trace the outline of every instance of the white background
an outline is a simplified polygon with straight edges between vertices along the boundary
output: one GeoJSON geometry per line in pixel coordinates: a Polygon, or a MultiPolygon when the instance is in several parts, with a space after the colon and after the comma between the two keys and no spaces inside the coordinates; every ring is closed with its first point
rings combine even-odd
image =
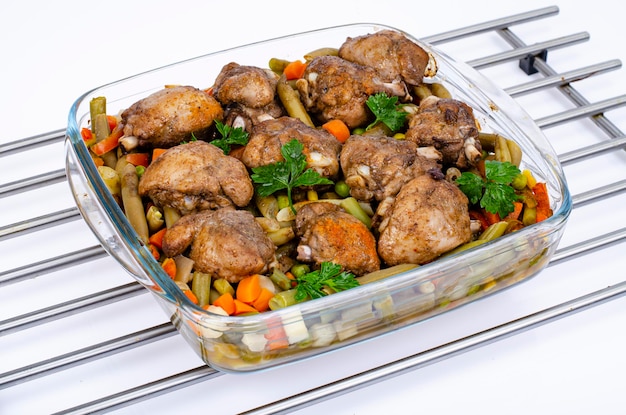
{"type": "MultiPolygon", "coordinates": [[[[452,0],[437,2],[397,1],[326,1],[304,2],[241,1],[105,1],[25,1],[3,5],[0,14],[0,144],[65,127],[70,104],[82,93],[94,87],[170,63],[251,42],[322,27],[357,22],[376,22],[404,29],[418,38],[554,4],[560,7],[559,15],[513,29],[528,43],[584,31],[591,33],[591,41],[573,47],[572,51],[550,53],[548,60],[559,71],[616,58],[626,61],[623,5],[617,1],[507,2],[452,0]]],[[[387,381],[302,410],[302,414],[460,413],[517,414],[617,414],[625,412],[624,374],[626,370],[626,299],[619,299],[561,320],[387,381]]],[[[252,375],[228,375],[121,410],[120,413],[233,413],[246,410],[397,358],[431,347],[624,280],[624,243],[597,254],[592,261],[571,261],[550,268],[532,280],[499,295],[431,320],[424,325],[290,367],[252,375]]],[[[34,387],[0,391],[0,413],[45,413],[83,402],[79,395],[97,397],[88,378],[69,379],[66,386],[55,384],[55,396],[46,393],[45,381],[34,387]]],[[[607,75],[586,89],[590,99],[602,99],[626,93],[624,69],[607,75]]],[[[128,374],[114,365],[109,367],[95,366],[93,376],[105,376],[113,393],[116,384],[133,386],[128,374]]],[[[576,242],[592,236],[597,225],[585,226],[586,218],[578,217],[579,224],[564,236],[564,243],[576,242]]],[[[526,109],[537,117],[550,112],[549,103],[528,100],[526,109]]],[[[180,370],[197,366],[199,361],[181,350],[180,370]]],[[[454,51],[464,60],[485,55],[479,49],[454,51]]],[[[623,197],[611,209],[623,228],[623,197]]],[[[624,177],[625,164],[604,167],[619,179],[624,177]]],[[[167,364],[168,354],[156,349],[153,365],[167,364]]],[[[626,112],[617,109],[614,118],[624,131],[626,112]]],[[[574,193],[592,188],[593,184],[570,183],[574,193]]],[[[63,331],[45,341],[63,341],[63,331]]],[[[174,337],[169,347],[187,347],[174,337]]],[[[0,175],[12,174],[4,169],[0,158],[0,175]]],[[[0,302],[0,318],[8,312],[0,302]]],[[[28,260],[29,251],[20,252],[28,260]]],[[[135,319],[143,315],[135,310],[135,319]]]]}

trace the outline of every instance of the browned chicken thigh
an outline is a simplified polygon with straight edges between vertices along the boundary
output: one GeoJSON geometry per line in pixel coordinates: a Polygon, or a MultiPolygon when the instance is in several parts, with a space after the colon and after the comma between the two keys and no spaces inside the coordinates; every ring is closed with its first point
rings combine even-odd
{"type": "Polygon", "coordinates": [[[334,136],[323,129],[318,129],[308,126],[298,119],[289,117],[282,117],[277,119],[264,121],[254,126],[250,134],[249,140],[243,152],[241,160],[247,167],[252,168],[270,164],[284,160],[280,150],[281,146],[294,139],[298,140],[304,146],[303,153],[306,158],[307,166],[318,172],[321,176],[331,178],[337,175],[339,171],[339,153],[341,149],[341,145],[334,136]]]}
{"type": "Polygon", "coordinates": [[[264,120],[281,117],[285,113],[276,95],[276,88],[278,77],[272,70],[251,66],[245,66],[232,62],[224,66],[216,78],[213,88],[213,93],[216,98],[224,107],[224,122],[235,128],[240,127],[247,131],[254,125],[264,120]]]}
{"type": "Polygon", "coordinates": [[[370,95],[383,92],[390,96],[399,96],[402,100],[410,98],[405,83],[396,80],[389,82],[381,78],[374,68],[350,62],[336,56],[321,56],[313,59],[307,66],[302,78],[297,80],[296,85],[303,103],[307,110],[321,122],[333,119],[339,119],[345,122],[349,128],[353,128],[365,125],[372,115],[366,106],[366,101],[370,95]]]}
{"type": "Polygon", "coordinates": [[[339,206],[325,202],[315,202],[303,206],[298,212],[296,218],[296,232],[301,238],[297,249],[299,261],[312,262],[318,266],[323,262],[332,262],[342,266],[342,269],[353,273],[358,276],[380,269],[380,262],[376,250],[376,241],[369,229],[360,221],[346,212],[339,206]]]}
{"type": "Polygon", "coordinates": [[[378,243],[378,252],[382,260],[389,266],[405,263],[423,264],[432,261],[444,253],[470,240],[472,236],[467,197],[457,186],[443,179],[434,178],[431,174],[423,174],[405,184],[385,214],[379,227],[380,235],[378,243]]]}
{"type": "Polygon", "coordinates": [[[403,185],[412,179],[432,169],[440,169],[441,154],[432,147],[419,148],[414,142],[381,136],[353,135],[344,143],[340,156],[340,162],[346,183],[350,188],[350,195],[357,199],[366,201],[373,200],[381,201],[386,198],[395,196],[400,190],[403,185]]]}
{"type": "Polygon", "coordinates": [[[385,30],[375,33],[347,39],[340,48],[338,53],[341,58],[363,65],[372,66],[386,82],[396,79],[400,79],[411,85],[421,85],[429,60],[428,53],[418,45],[410,40],[400,33],[390,30],[385,30]]]}
{"type": "Polygon", "coordinates": [[[196,141],[174,147],[166,151],[151,163],[146,169],[139,182],[139,192],[141,196],[149,196],[157,206],[169,206],[178,210],[181,214],[185,214],[200,210],[231,206],[246,206],[252,198],[254,190],[246,168],[238,159],[224,155],[223,151],[211,144],[201,141],[196,141]]]}
{"type": "Polygon", "coordinates": [[[433,146],[442,153],[444,164],[465,168],[475,164],[482,156],[482,149],[478,137],[479,130],[471,107],[458,100],[429,96],[420,103],[417,113],[409,117],[409,127],[406,133],[406,139],[414,142],[421,146],[433,146]]]}
{"type": "Polygon", "coordinates": [[[220,104],[209,94],[202,90],[189,86],[176,86],[162,89],[137,102],[121,113],[122,122],[124,126],[124,135],[137,137],[140,145],[147,145],[153,147],[171,147],[190,139],[192,134],[201,135],[213,124],[214,120],[223,120],[223,110],[220,104]]]}
{"type": "Polygon", "coordinates": [[[194,262],[194,269],[201,272],[209,273],[216,278],[224,278],[233,284],[248,276],[257,273],[266,273],[276,262],[275,253],[276,248],[250,212],[243,210],[225,208],[214,211],[205,211],[184,216],[180,219],[166,232],[163,242],[163,250],[166,256],[172,257],[183,253],[190,247],[189,256],[194,262]]]}

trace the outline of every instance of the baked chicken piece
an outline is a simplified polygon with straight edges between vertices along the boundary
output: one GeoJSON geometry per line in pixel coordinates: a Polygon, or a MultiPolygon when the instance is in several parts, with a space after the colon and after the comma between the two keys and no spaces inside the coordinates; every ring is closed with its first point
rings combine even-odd
{"type": "Polygon", "coordinates": [[[276,95],[276,87],[279,78],[272,70],[251,66],[240,65],[232,62],[225,65],[217,76],[212,89],[215,97],[225,108],[224,122],[235,128],[240,127],[249,132],[253,125],[265,120],[279,117],[285,114],[276,95]]]}
{"type": "Polygon", "coordinates": [[[341,265],[342,269],[358,276],[380,269],[380,261],[376,249],[376,240],[368,228],[359,220],[345,211],[339,206],[325,202],[314,202],[301,207],[296,216],[296,234],[301,238],[297,248],[298,260],[306,262],[311,262],[318,266],[323,262],[331,262],[341,265]]]}
{"type": "Polygon", "coordinates": [[[412,179],[433,169],[440,170],[441,154],[432,147],[419,147],[413,142],[380,136],[353,135],[344,143],[340,156],[340,162],[346,183],[350,188],[350,195],[359,200],[368,201],[373,200],[380,201],[389,197],[393,197],[399,192],[403,185],[412,179]]]}
{"type": "Polygon", "coordinates": [[[224,278],[233,284],[250,275],[267,272],[276,261],[275,254],[276,248],[251,213],[245,210],[238,210],[230,208],[224,208],[213,211],[203,211],[181,217],[165,234],[163,242],[163,251],[166,256],[173,257],[183,253],[190,247],[189,256],[194,262],[194,268],[198,271],[208,273],[217,278],[224,278]]]}
{"type": "Polygon", "coordinates": [[[289,117],[282,117],[277,119],[267,120],[255,125],[250,133],[249,140],[243,152],[241,160],[247,167],[252,168],[270,164],[284,160],[281,151],[281,146],[294,139],[298,140],[303,146],[303,154],[306,158],[307,166],[318,172],[321,176],[329,178],[335,177],[339,172],[339,153],[341,149],[341,145],[336,138],[325,130],[310,127],[298,119],[289,117]]]}
{"type": "Polygon", "coordinates": [[[389,81],[399,79],[410,85],[421,85],[429,60],[429,55],[424,49],[398,32],[390,30],[384,30],[375,33],[347,39],[339,49],[338,56],[349,61],[372,67],[378,72],[382,79],[389,81]]]}
{"type": "Polygon", "coordinates": [[[468,200],[464,193],[454,184],[431,174],[422,174],[404,185],[393,202],[383,214],[383,218],[378,228],[380,232],[378,243],[378,252],[382,260],[389,266],[405,263],[422,264],[427,263],[458,246],[471,240],[470,217],[468,211],[468,200]]]}
{"type": "Polygon", "coordinates": [[[321,122],[325,122],[334,119],[341,119],[350,129],[365,125],[371,117],[371,113],[367,107],[366,102],[369,96],[383,92],[390,96],[398,96],[402,101],[411,98],[404,82],[398,80],[388,81],[382,78],[374,68],[351,62],[336,56],[322,56],[314,58],[307,66],[302,77],[295,82],[302,102],[307,110],[321,122]]]}
{"type": "Polygon", "coordinates": [[[175,86],[162,89],[138,101],[122,112],[121,117],[124,128],[124,135],[137,137],[139,146],[159,147],[168,148],[190,139],[193,132],[197,137],[203,135],[211,126],[215,120],[223,120],[223,109],[218,101],[206,92],[191,86],[175,86]]]}
{"type": "Polygon", "coordinates": [[[409,125],[406,135],[406,139],[414,142],[421,146],[433,146],[442,153],[444,165],[462,168],[468,168],[482,158],[482,148],[478,139],[479,130],[471,107],[463,102],[453,99],[429,96],[420,103],[417,113],[409,117],[409,125]]]}
{"type": "Polygon", "coordinates": [[[253,196],[254,189],[246,168],[238,159],[225,155],[222,150],[211,144],[201,141],[196,141],[177,146],[169,149],[152,162],[146,169],[140,179],[138,188],[140,195],[149,197],[159,207],[169,206],[174,208],[184,215],[198,210],[213,209],[222,207],[237,206],[242,207],[247,205],[253,196]]]}

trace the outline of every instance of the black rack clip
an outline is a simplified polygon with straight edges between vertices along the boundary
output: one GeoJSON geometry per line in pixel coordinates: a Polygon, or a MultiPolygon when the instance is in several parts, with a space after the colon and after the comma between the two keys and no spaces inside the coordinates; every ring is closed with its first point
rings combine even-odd
{"type": "Polygon", "coordinates": [[[520,59],[519,63],[519,67],[528,75],[534,74],[538,72],[534,65],[535,63],[535,59],[538,58],[546,62],[548,53],[547,48],[535,54],[530,54],[520,59]]]}

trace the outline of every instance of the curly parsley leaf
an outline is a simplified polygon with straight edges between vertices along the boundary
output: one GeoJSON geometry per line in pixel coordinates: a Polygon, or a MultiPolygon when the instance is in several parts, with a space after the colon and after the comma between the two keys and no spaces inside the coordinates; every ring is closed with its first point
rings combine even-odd
{"type": "Polygon", "coordinates": [[[320,298],[327,295],[323,288],[328,288],[336,292],[343,291],[360,285],[354,274],[345,271],[341,271],[341,266],[331,262],[323,262],[318,270],[313,271],[296,278],[297,283],[295,301],[303,301],[309,298],[312,299],[320,298]]]}
{"type": "Polygon", "coordinates": [[[284,161],[280,161],[272,164],[252,168],[253,174],[250,176],[254,183],[258,184],[257,191],[260,196],[266,197],[279,190],[286,190],[291,209],[295,212],[292,197],[292,190],[297,187],[324,184],[333,184],[332,181],[319,175],[314,169],[306,169],[306,159],[302,152],[304,147],[298,140],[294,139],[281,146],[281,151],[284,161]]]}
{"type": "Polygon", "coordinates": [[[515,177],[522,173],[518,167],[509,162],[503,162],[486,160],[485,163],[485,179],[472,172],[463,172],[456,182],[459,187],[466,195],[472,204],[480,203],[480,206],[491,213],[498,213],[502,218],[514,210],[514,202],[520,198],[516,193],[511,183],[515,177]]]}
{"type": "Polygon", "coordinates": [[[224,154],[228,155],[230,153],[232,145],[246,145],[248,142],[249,135],[243,128],[239,127],[234,128],[219,121],[215,122],[216,127],[222,138],[211,141],[212,144],[223,150],[224,154]]]}
{"type": "Polygon", "coordinates": [[[366,131],[370,129],[379,122],[383,123],[393,132],[400,130],[404,125],[408,114],[402,109],[400,104],[398,104],[398,97],[396,96],[389,97],[384,93],[378,93],[369,97],[366,102],[367,106],[372,112],[376,118],[371,124],[366,127],[366,131]]]}

